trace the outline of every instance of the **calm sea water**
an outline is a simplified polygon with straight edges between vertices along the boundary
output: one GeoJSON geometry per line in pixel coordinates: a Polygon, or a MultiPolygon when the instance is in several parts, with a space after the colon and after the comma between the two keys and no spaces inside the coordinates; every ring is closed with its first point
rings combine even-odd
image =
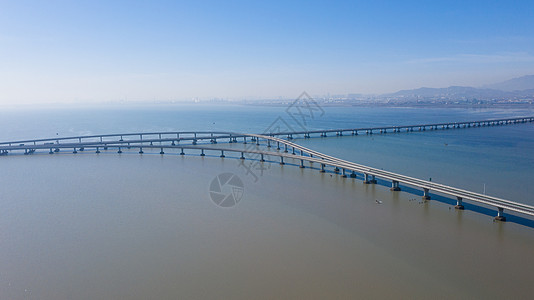
{"type": "MultiPolygon", "coordinates": [[[[0,299],[65,299],[288,298],[495,298],[510,297],[527,299],[534,291],[529,282],[534,274],[534,262],[528,259],[534,248],[534,229],[530,220],[514,219],[506,223],[492,223],[493,211],[470,206],[463,212],[455,211],[448,200],[439,198],[423,204],[417,191],[393,193],[384,185],[364,186],[361,181],[288,165],[268,164],[256,181],[240,167],[238,159],[209,156],[146,153],[142,156],[133,151],[119,155],[114,152],[24,156],[12,155],[1,157],[0,234],[0,299]],[[223,172],[233,172],[243,180],[243,199],[233,208],[221,208],[210,201],[209,190],[211,179],[223,172]]],[[[201,130],[260,132],[273,126],[314,129],[472,120],[534,115],[532,110],[403,109],[387,108],[325,108],[304,119],[292,119],[285,107],[191,106],[152,106],[0,111],[0,141],[119,132],[201,130]]],[[[295,141],[307,147],[356,162],[439,182],[534,205],[531,183],[534,179],[534,124],[366,136],[299,139],[295,141]]]]}

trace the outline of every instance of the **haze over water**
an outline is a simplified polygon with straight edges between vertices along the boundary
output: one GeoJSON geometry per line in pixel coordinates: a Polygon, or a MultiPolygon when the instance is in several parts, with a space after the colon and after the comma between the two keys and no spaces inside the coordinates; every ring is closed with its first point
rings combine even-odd
{"type": "MultiPolygon", "coordinates": [[[[392,192],[384,185],[363,185],[362,181],[289,165],[268,164],[256,183],[230,154],[222,160],[216,152],[203,158],[192,152],[183,157],[171,151],[161,157],[156,151],[140,155],[133,149],[120,155],[113,150],[96,155],[93,151],[57,154],[11,155],[0,157],[2,190],[0,204],[0,299],[57,299],[296,298],[430,298],[529,298],[534,289],[529,283],[534,273],[534,263],[529,258],[534,249],[534,229],[531,221],[498,223],[492,221],[495,212],[467,206],[465,211],[455,211],[445,198],[421,204],[420,191],[392,192]],[[209,199],[209,186],[212,179],[224,171],[239,175],[244,184],[243,198],[234,208],[220,208],[209,199]]],[[[366,136],[298,139],[294,142],[326,154],[411,176],[482,192],[511,200],[533,204],[531,183],[534,179],[534,125],[528,124],[366,136]]],[[[280,117],[292,127],[298,126],[281,107],[220,106],[149,106],[33,111],[0,111],[0,141],[92,134],[162,131],[212,130],[261,133],[280,117]]],[[[326,108],[304,124],[308,130],[475,120],[534,115],[533,110],[353,108],[326,108]]]]}

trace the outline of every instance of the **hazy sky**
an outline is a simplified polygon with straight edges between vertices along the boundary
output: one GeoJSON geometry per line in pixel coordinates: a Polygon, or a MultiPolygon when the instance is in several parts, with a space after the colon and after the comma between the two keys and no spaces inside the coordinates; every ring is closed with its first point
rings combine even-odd
{"type": "Polygon", "coordinates": [[[237,99],[250,98],[296,97],[303,91],[313,94],[380,93],[424,86],[441,87],[452,85],[481,85],[528,74],[534,74],[534,1],[290,1],[119,1],[46,1],[0,0],[0,103],[56,102],[134,100],[182,100],[213,97],[237,99]]]}

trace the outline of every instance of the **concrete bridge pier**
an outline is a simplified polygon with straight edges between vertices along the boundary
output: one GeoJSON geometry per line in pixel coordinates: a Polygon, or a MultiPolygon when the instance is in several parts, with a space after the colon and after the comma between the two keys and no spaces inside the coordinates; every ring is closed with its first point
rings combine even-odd
{"type": "Polygon", "coordinates": [[[180,156],[181,155],[185,155],[184,150],[184,148],[181,148],[180,156]]]}
{"type": "Polygon", "coordinates": [[[50,150],[49,154],[53,154],[54,153],[51,147],[50,150]]]}
{"type": "Polygon", "coordinates": [[[280,142],[277,142],[277,150],[281,150],[280,147],[280,142]]]}
{"type": "Polygon", "coordinates": [[[455,209],[462,210],[464,209],[463,203],[462,199],[463,201],[462,197],[457,197],[457,203],[455,207],[455,209]]]}
{"type": "Polygon", "coordinates": [[[362,183],[367,184],[376,184],[377,182],[377,180],[376,180],[374,175],[371,175],[364,173],[364,182],[362,183]]]}
{"type": "Polygon", "coordinates": [[[346,171],[343,167],[342,172],[342,176],[343,178],[347,178],[346,171]]]}
{"type": "Polygon", "coordinates": [[[498,213],[496,217],[495,216],[495,220],[499,221],[506,222],[506,218],[503,214],[504,209],[499,207],[498,208],[498,213]]]}
{"type": "Polygon", "coordinates": [[[422,197],[423,200],[429,200],[432,198],[429,195],[429,189],[425,188],[423,189],[424,191],[424,193],[422,197]]]}
{"type": "Polygon", "coordinates": [[[144,152],[143,153],[143,148],[142,147],[138,148],[140,149],[139,152],[139,154],[143,154],[144,152]]]}
{"type": "Polygon", "coordinates": [[[221,154],[220,157],[223,158],[225,157],[224,152],[225,151],[221,150],[221,154]]]}
{"type": "Polygon", "coordinates": [[[287,144],[284,144],[284,152],[287,153],[288,151],[287,144]]]}
{"type": "Polygon", "coordinates": [[[399,186],[399,182],[397,181],[392,181],[392,185],[390,189],[392,191],[399,191],[402,189],[399,186]]]}
{"type": "Polygon", "coordinates": [[[284,165],[285,163],[284,164],[284,159],[283,158],[285,157],[281,156],[280,157],[280,165],[284,165]]]}
{"type": "Polygon", "coordinates": [[[325,164],[321,164],[321,168],[320,172],[323,173],[325,173],[325,164]]]}
{"type": "Polygon", "coordinates": [[[241,156],[240,159],[245,159],[244,154],[244,152],[241,152],[241,156]]]}
{"type": "Polygon", "coordinates": [[[268,148],[272,147],[271,146],[269,138],[267,141],[268,144],[267,145],[268,148]]]}
{"type": "Polygon", "coordinates": [[[245,135],[243,138],[243,144],[247,144],[246,137],[245,135]]]}
{"type": "MultiPolygon", "coordinates": [[[[193,145],[197,145],[197,139],[195,139],[197,138],[193,139],[192,143],[193,145]]],[[[152,143],[151,142],[151,144],[152,144],[152,143]]]]}
{"type": "Polygon", "coordinates": [[[164,155],[162,154],[164,154],[163,148],[160,148],[160,154],[164,155]]]}
{"type": "Polygon", "coordinates": [[[259,138],[256,138],[256,145],[259,146],[260,145],[259,140],[259,138]]]}
{"type": "MultiPolygon", "coordinates": [[[[75,154],[77,153],[77,149],[75,147],[73,150],[74,155],[75,154]]],[[[119,149],[120,149],[120,148],[119,147],[119,149]]]]}
{"type": "Polygon", "coordinates": [[[201,149],[201,153],[200,156],[205,156],[204,149],[201,149]]]}
{"type": "Polygon", "coordinates": [[[352,173],[350,175],[351,178],[356,178],[357,177],[355,172],[353,170],[352,173]]]}
{"type": "Polygon", "coordinates": [[[340,169],[337,167],[335,167],[334,170],[335,173],[339,173],[340,169]]]}
{"type": "Polygon", "coordinates": [[[260,162],[265,162],[264,158],[264,154],[263,153],[259,154],[261,155],[260,162]]]}
{"type": "Polygon", "coordinates": [[[300,167],[301,168],[305,168],[304,164],[304,160],[301,159],[300,162],[301,160],[300,167]]]}
{"type": "Polygon", "coordinates": [[[122,152],[121,147],[118,148],[118,153],[121,154],[122,152]]]}
{"type": "Polygon", "coordinates": [[[94,153],[98,153],[96,154],[100,153],[99,147],[96,147],[96,152],[94,153]]]}

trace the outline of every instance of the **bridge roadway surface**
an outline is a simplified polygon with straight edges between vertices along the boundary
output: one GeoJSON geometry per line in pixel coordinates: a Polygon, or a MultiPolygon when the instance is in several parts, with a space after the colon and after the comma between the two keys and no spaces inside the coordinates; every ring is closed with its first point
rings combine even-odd
{"type": "MultiPolygon", "coordinates": [[[[346,171],[352,172],[351,177],[355,177],[356,172],[362,174],[365,179],[364,183],[376,183],[375,177],[392,181],[392,191],[400,191],[399,183],[417,188],[423,189],[425,198],[430,200],[429,191],[440,193],[457,198],[457,208],[463,208],[463,199],[498,208],[497,220],[505,221],[503,214],[504,209],[526,215],[534,216],[534,206],[524,204],[457,188],[404,175],[382,170],[333,157],[299,145],[290,141],[269,135],[233,133],[227,132],[202,132],[212,137],[217,134],[233,138],[242,137],[245,143],[248,136],[259,147],[261,139],[267,141],[269,148],[271,142],[276,143],[277,149],[281,150],[280,145],[284,146],[284,152],[267,151],[245,147],[245,149],[236,149],[211,145],[175,145],[175,139],[133,140],[124,141],[121,134],[105,135],[111,137],[121,137],[120,140],[103,142],[95,141],[72,143],[36,144],[36,142],[53,140],[57,139],[30,140],[35,145],[13,145],[19,142],[13,142],[0,144],[0,151],[4,152],[16,150],[24,150],[26,154],[31,153],[38,149],[50,149],[51,154],[53,149],[73,149],[76,154],[76,149],[95,148],[98,154],[100,148],[118,148],[120,153],[121,149],[134,147],[140,149],[140,154],[144,149],[160,149],[163,155],[163,149],[182,149],[180,154],[184,154],[184,149],[191,149],[200,150],[203,156],[205,151],[220,151],[223,158],[225,152],[236,152],[241,153],[241,158],[245,159],[244,153],[252,154],[261,157],[260,161],[264,162],[264,155],[280,157],[280,163],[284,165],[284,158],[300,160],[300,166],[304,168],[304,161],[321,164],[321,172],[327,165],[341,170],[346,178],[346,171]],[[147,142],[160,142],[162,145],[146,145],[147,142]],[[162,142],[174,141],[171,146],[162,142]],[[300,151],[300,155],[294,154],[296,150],[300,151]],[[292,154],[288,153],[290,148],[292,149],[292,154]],[[9,143],[12,146],[4,146],[9,143]]],[[[151,133],[137,133],[132,135],[147,135],[151,133]]],[[[81,140],[90,137],[74,137],[81,140]]],[[[519,122],[532,122],[532,117],[528,121],[519,122]]],[[[102,136],[89,136],[93,138],[102,136]]]]}

